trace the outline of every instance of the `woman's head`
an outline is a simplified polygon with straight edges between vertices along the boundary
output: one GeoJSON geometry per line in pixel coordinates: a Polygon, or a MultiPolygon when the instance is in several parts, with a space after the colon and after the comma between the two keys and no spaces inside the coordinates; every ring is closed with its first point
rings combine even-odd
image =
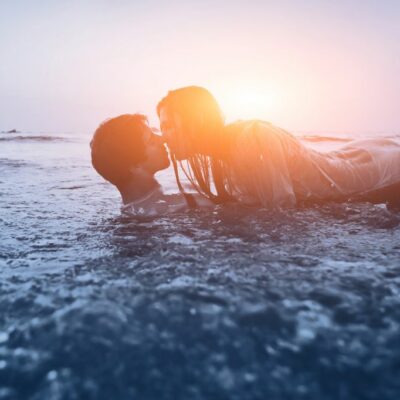
{"type": "Polygon", "coordinates": [[[97,129],[91,142],[91,151],[92,163],[97,172],[110,182],[120,188],[130,181],[133,168],[140,168],[150,174],[152,174],[169,166],[168,156],[161,137],[154,134],[148,125],[146,117],[139,114],[126,114],[108,120],[102,123],[97,129]]]}
{"type": "Polygon", "coordinates": [[[218,135],[224,124],[223,116],[218,104],[213,96],[205,88],[194,86],[190,86],[171,91],[159,103],[157,108],[161,129],[171,152],[174,157],[179,160],[186,159],[198,153],[210,155],[214,153],[218,143],[218,135]]]}
{"type": "Polygon", "coordinates": [[[223,171],[223,160],[227,149],[226,136],[224,132],[224,119],[218,104],[213,96],[204,88],[192,86],[178,89],[170,92],[157,106],[157,110],[163,135],[168,145],[175,172],[178,187],[183,191],[179,176],[177,161],[187,160],[186,168],[180,163],[183,171],[196,190],[218,204],[227,201],[230,197],[225,188],[225,177],[223,171]]]}

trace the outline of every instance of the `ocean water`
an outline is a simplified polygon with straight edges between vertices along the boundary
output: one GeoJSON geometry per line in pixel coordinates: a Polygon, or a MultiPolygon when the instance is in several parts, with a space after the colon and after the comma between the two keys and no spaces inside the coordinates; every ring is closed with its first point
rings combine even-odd
{"type": "MultiPolygon", "coordinates": [[[[316,399],[400,399],[400,213],[388,211],[384,205],[358,204],[330,204],[286,211],[246,210],[234,206],[184,213],[143,221],[121,216],[119,194],[92,171],[89,156],[89,136],[68,134],[2,133],[0,137],[0,399],[238,399],[316,399]]],[[[308,137],[309,144],[316,147],[340,145],[341,141],[308,137]]],[[[175,191],[171,173],[161,173],[160,178],[167,191],[175,191]]]]}

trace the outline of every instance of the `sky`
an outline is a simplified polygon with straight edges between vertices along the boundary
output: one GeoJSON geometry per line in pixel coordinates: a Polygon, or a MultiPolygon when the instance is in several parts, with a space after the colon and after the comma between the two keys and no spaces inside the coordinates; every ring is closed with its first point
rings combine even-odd
{"type": "Polygon", "coordinates": [[[15,128],[27,131],[92,133],[103,119],[126,113],[140,112],[148,115],[152,125],[157,126],[156,104],[169,90],[188,85],[204,86],[215,95],[228,121],[249,118],[264,119],[292,131],[317,132],[400,133],[400,1],[396,0],[282,0],[278,1],[162,0],[52,0],[0,0],[0,131],[15,128]]]}

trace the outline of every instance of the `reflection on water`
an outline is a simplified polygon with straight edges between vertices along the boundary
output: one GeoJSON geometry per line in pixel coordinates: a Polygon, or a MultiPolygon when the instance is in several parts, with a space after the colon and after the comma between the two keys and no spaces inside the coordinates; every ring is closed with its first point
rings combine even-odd
{"type": "MultiPolygon", "coordinates": [[[[244,209],[234,206],[216,209],[212,212],[198,211],[142,221],[120,215],[118,194],[91,171],[87,141],[76,136],[64,141],[6,141],[0,147],[0,337],[0,399],[263,399],[395,399],[399,397],[400,315],[400,214],[388,211],[384,205],[356,204],[336,204],[278,212],[244,209]]],[[[164,172],[161,177],[170,191],[174,181],[164,172]]]]}

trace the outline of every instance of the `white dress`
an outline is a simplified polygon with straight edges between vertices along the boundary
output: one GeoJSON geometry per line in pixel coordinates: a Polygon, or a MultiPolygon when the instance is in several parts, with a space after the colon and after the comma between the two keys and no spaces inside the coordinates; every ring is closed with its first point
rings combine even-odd
{"type": "Polygon", "coordinates": [[[249,204],[260,204],[268,208],[295,205],[299,200],[335,200],[365,193],[400,182],[400,144],[392,140],[384,139],[370,139],[354,141],[335,151],[321,152],[308,148],[292,135],[284,130],[262,121],[246,121],[231,125],[227,128],[237,132],[236,139],[226,166],[226,170],[233,194],[239,201],[249,204]]]}
{"type": "MultiPolygon", "coordinates": [[[[164,195],[160,187],[158,188],[143,198],[133,202],[121,206],[121,213],[128,216],[140,217],[156,217],[164,215],[168,215],[188,210],[190,209],[185,198],[181,193],[164,195]]],[[[215,207],[213,203],[199,195],[192,193],[191,195],[194,199],[196,204],[201,208],[210,208],[215,207]]]]}

